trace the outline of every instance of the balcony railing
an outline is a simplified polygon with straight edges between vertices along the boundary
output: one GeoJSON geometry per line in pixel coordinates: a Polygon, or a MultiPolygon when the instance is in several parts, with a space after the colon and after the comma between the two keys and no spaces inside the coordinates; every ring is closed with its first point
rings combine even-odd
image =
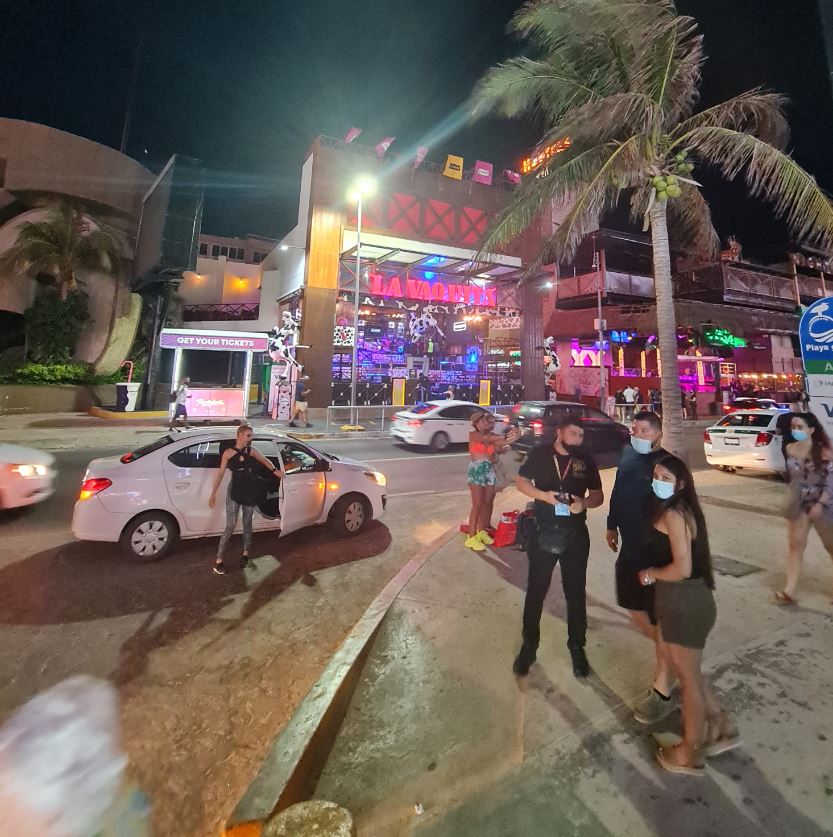
{"type": "MultiPolygon", "coordinates": [[[[674,276],[676,298],[691,298],[750,305],[790,311],[796,308],[795,278],[790,275],[760,267],[731,262],[724,262],[703,266],[674,276]]],[[[822,297],[823,293],[820,278],[798,276],[799,296],[809,301],[822,297]]]]}
{"type": "Polygon", "coordinates": [[[595,298],[599,288],[600,282],[603,294],[619,297],[619,302],[628,299],[652,299],[654,295],[653,277],[609,270],[561,278],[558,282],[558,300],[566,300],[573,298],[595,298]]]}
{"type": "Polygon", "coordinates": [[[183,321],[188,322],[211,321],[248,321],[257,320],[259,316],[259,303],[222,303],[220,304],[211,304],[189,305],[183,306],[183,321]]]}

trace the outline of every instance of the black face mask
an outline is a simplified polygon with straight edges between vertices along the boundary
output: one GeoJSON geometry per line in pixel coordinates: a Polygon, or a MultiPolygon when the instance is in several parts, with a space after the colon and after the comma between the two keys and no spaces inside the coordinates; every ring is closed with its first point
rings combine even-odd
{"type": "Polygon", "coordinates": [[[581,450],[582,445],[575,445],[567,444],[562,442],[562,445],[568,453],[572,454],[576,453],[581,450]]]}

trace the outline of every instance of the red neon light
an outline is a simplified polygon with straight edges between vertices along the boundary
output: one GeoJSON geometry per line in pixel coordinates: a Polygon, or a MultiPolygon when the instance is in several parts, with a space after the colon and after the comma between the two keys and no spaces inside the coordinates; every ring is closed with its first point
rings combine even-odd
{"type": "Polygon", "coordinates": [[[395,277],[389,277],[381,273],[371,273],[369,277],[370,283],[370,294],[383,297],[488,306],[493,308],[497,307],[497,290],[495,286],[480,287],[475,285],[461,284],[449,284],[439,281],[430,282],[425,280],[395,277]]]}
{"type": "Polygon", "coordinates": [[[563,152],[572,145],[571,137],[566,137],[544,148],[535,155],[521,160],[521,174],[528,174],[542,164],[556,155],[563,152]]]}

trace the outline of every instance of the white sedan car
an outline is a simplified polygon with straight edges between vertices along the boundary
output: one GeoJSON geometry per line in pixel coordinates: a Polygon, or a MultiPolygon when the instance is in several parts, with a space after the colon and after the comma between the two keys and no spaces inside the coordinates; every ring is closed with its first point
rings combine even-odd
{"type": "MultiPolygon", "coordinates": [[[[236,427],[199,429],[168,435],[124,456],[98,459],[89,463],[73,514],[72,532],[80,540],[119,543],[128,556],[141,561],[158,560],[169,553],[179,538],[195,538],[219,535],[225,527],[225,499],[231,476],[224,476],[213,509],[207,505],[222,453],[235,443],[236,427]]],[[[363,463],[320,452],[299,441],[273,432],[256,431],[252,444],[274,464],[288,473],[279,483],[264,467],[262,475],[267,487],[266,498],[254,515],[254,531],[277,531],[281,536],[310,525],[329,523],[335,535],[342,537],[357,535],[371,519],[381,517],[386,504],[385,475],[363,463]]]]}
{"type": "Polygon", "coordinates": [[[789,411],[778,409],[755,409],[732,412],[704,431],[704,450],[707,463],[725,469],[744,469],[784,473],[786,468],[781,449],[781,433],[777,426],[778,419],[789,411]]]}
{"type": "Polygon", "coordinates": [[[0,509],[9,509],[32,505],[49,497],[54,492],[54,456],[49,453],[13,444],[0,443],[0,509]]]}
{"type": "MultiPolygon", "coordinates": [[[[430,447],[434,451],[444,451],[451,444],[467,443],[472,429],[471,415],[486,408],[470,402],[454,400],[438,400],[415,405],[413,408],[396,413],[390,431],[391,436],[409,445],[430,447]]],[[[505,433],[509,420],[506,416],[495,415],[498,422],[495,433],[505,433]]]]}

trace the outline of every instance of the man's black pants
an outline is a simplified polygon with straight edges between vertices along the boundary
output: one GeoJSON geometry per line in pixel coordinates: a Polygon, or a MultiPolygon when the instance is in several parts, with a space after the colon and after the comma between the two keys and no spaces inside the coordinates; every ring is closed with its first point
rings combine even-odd
{"type": "Polygon", "coordinates": [[[537,650],[540,639],[540,623],[544,601],[548,592],[556,563],[560,562],[563,588],[567,606],[568,648],[582,648],[585,644],[587,620],[586,615],[586,574],[589,552],[589,534],[585,524],[581,524],[576,527],[564,552],[558,555],[548,553],[539,548],[537,531],[531,532],[527,552],[529,563],[528,583],[523,616],[523,641],[526,648],[532,651],[537,650]]]}

